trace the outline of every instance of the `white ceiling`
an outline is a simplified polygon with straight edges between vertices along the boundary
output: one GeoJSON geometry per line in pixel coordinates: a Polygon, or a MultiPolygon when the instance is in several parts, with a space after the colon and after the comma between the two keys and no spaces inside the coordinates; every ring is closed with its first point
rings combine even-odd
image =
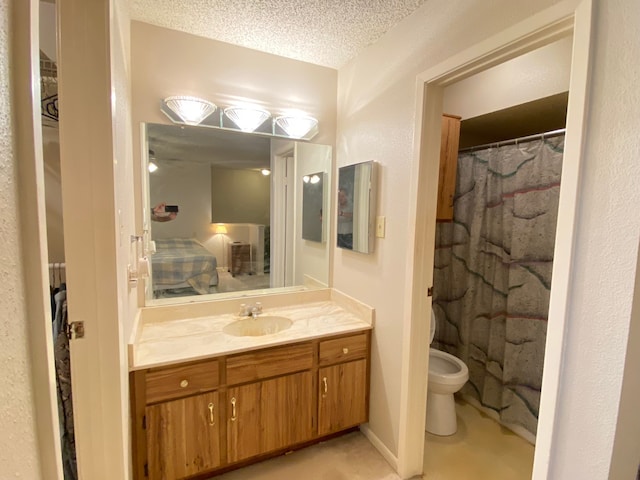
{"type": "Polygon", "coordinates": [[[130,0],[132,19],[294,59],[334,68],[339,68],[425,2],[426,0],[192,0],[130,0]]]}

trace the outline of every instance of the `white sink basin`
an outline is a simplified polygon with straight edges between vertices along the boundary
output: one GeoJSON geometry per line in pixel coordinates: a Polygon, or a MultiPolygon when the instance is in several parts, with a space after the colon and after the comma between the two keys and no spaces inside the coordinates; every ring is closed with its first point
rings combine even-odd
{"type": "Polygon", "coordinates": [[[292,321],[286,317],[276,316],[260,316],[257,318],[250,317],[237,320],[223,327],[223,332],[230,335],[237,336],[260,336],[274,334],[287,329],[291,327],[292,321]]]}

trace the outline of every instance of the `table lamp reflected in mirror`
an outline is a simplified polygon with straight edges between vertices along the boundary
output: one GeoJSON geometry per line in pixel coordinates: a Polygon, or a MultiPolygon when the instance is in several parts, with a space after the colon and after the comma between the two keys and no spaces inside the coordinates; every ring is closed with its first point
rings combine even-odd
{"type": "Polygon", "coordinates": [[[215,236],[221,235],[222,237],[221,242],[222,240],[222,251],[223,265],[224,269],[227,269],[226,254],[226,238],[228,232],[226,226],[223,224],[215,224],[215,236]]]}

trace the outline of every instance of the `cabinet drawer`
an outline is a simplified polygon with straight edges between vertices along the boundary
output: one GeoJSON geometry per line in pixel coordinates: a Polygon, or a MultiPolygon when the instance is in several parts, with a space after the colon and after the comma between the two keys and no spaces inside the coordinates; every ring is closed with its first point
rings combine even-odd
{"type": "Polygon", "coordinates": [[[219,384],[219,368],[218,361],[214,360],[201,363],[149,371],[146,375],[146,403],[148,404],[165,400],[186,396],[216,388],[219,384]]]}
{"type": "Polygon", "coordinates": [[[297,345],[275,348],[265,351],[253,352],[229,357],[226,363],[227,383],[230,385],[253,381],[299,371],[311,369],[313,365],[313,347],[311,342],[297,345]]]}
{"type": "Polygon", "coordinates": [[[361,334],[319,342],[319,365],[325,365],[366,357],[367,353],[367,333],[361,334]]]}

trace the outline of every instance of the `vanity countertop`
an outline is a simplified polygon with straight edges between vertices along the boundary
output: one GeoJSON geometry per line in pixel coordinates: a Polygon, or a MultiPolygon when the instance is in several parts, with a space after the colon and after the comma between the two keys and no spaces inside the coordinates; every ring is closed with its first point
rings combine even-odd
{"type": "Polygon", "coordinates": [[[130,346],[130,370],[136,370],[167,365],[179,362],[203,359],[214,356],[232,354],[272,346],[281,345],[328,336],[368,330],[372,328],[373,313],[361,315],[368,310],[361,308],[345,308],[345,302],[343,297],[340,302],[334,299],[270,308],[265,306],[263,315],[283,316],[288,318],[293,322],[290,328],[275,334],[259,336],[233,336],[223,332],[224,326],[240,318],[237,314],[228,313],[209,316],[143,323],[139,326],[135,341],[130,346]]]}

